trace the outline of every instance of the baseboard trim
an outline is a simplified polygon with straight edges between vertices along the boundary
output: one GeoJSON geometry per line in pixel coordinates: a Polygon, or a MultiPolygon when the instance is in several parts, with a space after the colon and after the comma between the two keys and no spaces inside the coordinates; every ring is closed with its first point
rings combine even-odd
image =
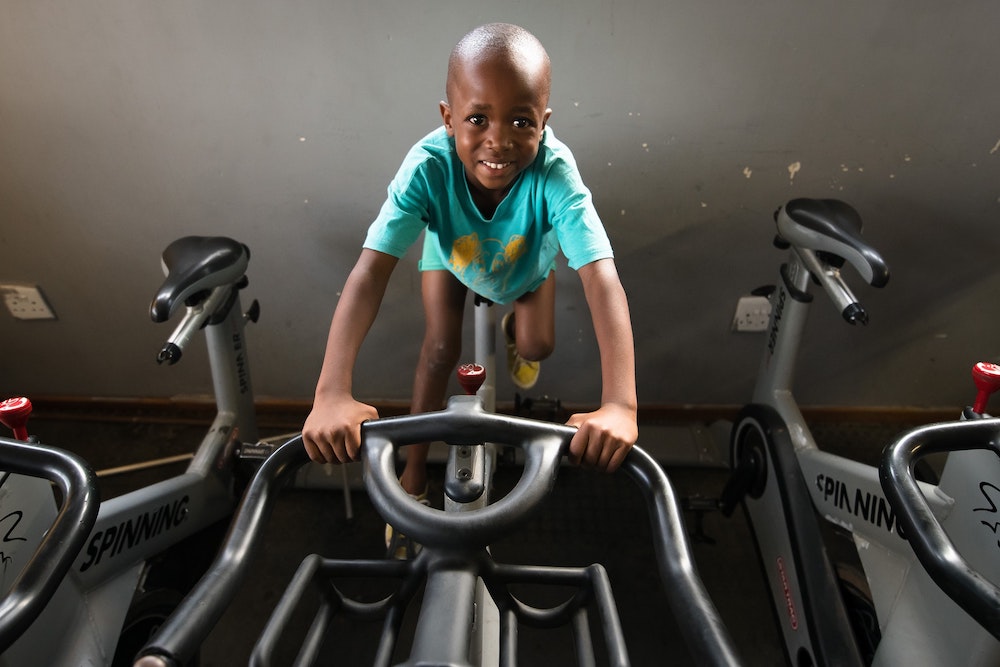
{"type": "MultiPolygon", "coordinates": [[[[34,416],[40,419],[123,422],[180,423],[202,423],[214,415],[215,404],[209,397],[132,398],[59,396],[33,396],[34,416]]],[[[961,413],[961,407],[877,406],[802,406],[801,410],[806,420],[820,422],[883,423],[918,424],[953,420],[961,413]]],[[[638,418],[640,423],[708,423],[735,418],[740,406],[707,404],[693,405],[640,405],[638,418]]],[[[310,410],[311,401],[289,399],[261,399],[256,402],[259,427],[293,429],[300,427],[310,410]]],[[[370,400],[381,416],[407,414],[409,407],[408,402],[395,400],[370,400]]],[[[593,410],[596,406],[563,404],[561,409],[568,414],[593,410]]],[[[497,412],[513,415],[516,406],[513,402],[498,402],[497,412]]]]}

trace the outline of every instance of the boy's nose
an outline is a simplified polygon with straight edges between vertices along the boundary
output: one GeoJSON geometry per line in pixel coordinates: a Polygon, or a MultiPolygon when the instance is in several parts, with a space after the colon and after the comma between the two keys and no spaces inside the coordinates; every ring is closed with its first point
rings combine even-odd
{"type": "Polygon", "coordinates": [[[513,143],[509,129],[504,124],[496,124],[491,127],[487,137],[489,147],[501,149],[509,148],[513,143]]]}

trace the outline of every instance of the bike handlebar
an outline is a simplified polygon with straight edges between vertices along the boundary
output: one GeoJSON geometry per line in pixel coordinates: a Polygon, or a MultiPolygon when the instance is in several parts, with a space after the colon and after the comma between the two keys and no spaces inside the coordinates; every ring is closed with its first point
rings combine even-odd
{"type": "Polygon", "coordinates": [[[83,547],[96,521],[100,505],[95,473],[83,460],[71,453],[62,450],[4,438],[0,438],[0,457],[5,472],[46,479],[55,484],[61,492],[62,502],[54,521],[32,556],[0,603],[0,654],[9,648],[36,619],[51,599],[83,547]]]}
{"type": "MultiPolygon", "coordinates": [[[[453,397],[444,411],[382,419],[362,424],[366,487],[379,512],[390,511],[394,525],[426,546],[472,548],[511,528],[546,497],[554,484],[559,462],[576,430],[566,426],[485,412],[476,396],[453,397]],[[494,505],[450,514],[417,505],[398,485],[392,462],[393,446],[443,439],[453,446],[488,441],[524,447],[526,455],[525,470],[515,489],[494,505]]],[[[179,664],[192,657],[231,602],[251,565],[250,553],[260,546],[264,526],[279,490],[308,459],[300,435],[281,446],[262,464],[243,497],[220,553],[208,571],[141,652],[137,665],[158,667],[179,664]]],[[[680,508],[669,479],[654,459],[637,447],[633,447],[621,468],[639,484],[651,510],[655,548],[663,586],[676,619],[698,664],[731,665],[740,664],[729,634],[696,573],[680,508]]]]}
{"type": "Polygon", "coordinates": [[[203,328],[219,307],[226,302],[232,292],[232,285],[223,285],[212,289],[207,295],[205,299],[192,306],[188,306],[187,311],[159,352],[157,358],[157,363],[175,364],[181,357],[184,349],[194,335],[203,328]]]}
{"type": "Polygon", "coordinates": [[[814,276],[834,303],[845,320],[850,324],[859,324],[867,325],[869,320],[866,310],[856,298],[844,279],[839,270],[825,262],[821,261],[815,252],[800,248],[796,248],[797,253],[810,273],[814,276]]]}
{"type": "Polygon", "coordinates": [[[915,555],[933,580],[944,592],[994,637],[1000,639],[1000,589],[972,567],[957,550],[930,508],[914,476],[915,459],[929,454],[978,449],[989,450],[1000,456],[1000,419],[981,419],[930,425],[912,430],[884,450],[879,469],[880,481],[888,499],[897,515],[915,555]]]}
{"type": "Polygon", "coordinates": [[[482,548],[523,521],[551,491],[562,456],[576,431],[564,425],[529,421],[486,412],[479,400],[472,396],[455,396],[449,402],[450,418],[443,421],[437,413],[417,414],[367,422],[362,425],[366,469],[375,473],[366,475],[366,485],[373,502],[384,516],[393,516],[393,526],[419,543],[430,546],[482,548]],[[481,508],[462,512],[446,512],[413,502],[395,480],[394,446],[442,440],[455,445],[495,442],[521,447],[525,452],[524,471],[515,487],[499,501],[481,508]]]}

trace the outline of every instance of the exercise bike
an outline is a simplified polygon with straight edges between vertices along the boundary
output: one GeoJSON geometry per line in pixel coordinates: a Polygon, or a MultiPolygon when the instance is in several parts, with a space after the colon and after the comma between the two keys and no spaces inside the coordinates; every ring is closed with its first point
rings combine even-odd
{"type": "MultiPolygon", "coordinates": [[[[877,468],[819,450],[792,394],[794,365],[815,286],[827,295],[848,324],[865,324],[869,318],[840,273],[848,265],[867,283],[879,289],[887,284],[890,272],[882,256],[861,237],[862,219],[850,205],[836,200],[794,199],[778,209],[776,246],[789,252],[776,288],[768,290],[772,310],[752,402],[741,409],[731,429],[732,476],[723,492],[719,507],[728,515],[741,503],[751,525],[790,665],[996,665],[1000,659],[996,628],[987,628],[944,593],[915,554],[914,527],[903,518],[900,502],[884,494],[877,468]],[[828,526],[849,534],[865,575],[858,581],[829,557],[825,535],[828,526]]],[[[983,494],[1000,480],[1000,461],[990,453],[976,454],[950,454],[937,484],[919,483],[920,503],[925,503],[986,580],[1000,583],[996,536],[981,527],[975,512],[988,503],[983,494]]],[[[996,613],[997,597],[986,601],[996,613]]],[[[907,501],[916,502],[911,486],[907,501]]]]}
{"type": "MultiPolygon", "coordinates": [[[[336,647],[323,647],[335,617],[373,621],[382,626],[373,664],[382,667],[517,665],[518,627],[572,626],[579,665],[594,665],[601,647],[608,665],[630,665],[619,617],[606,571],[599,563],[586,567],[521,566],[494,562],[488,545],[519,528],[548,497],[575,429],[566,426],[488,412],[479,396],[454,396],[443,411],[374,420],[361,425],[366,489],[378,513],[423,546],[413,560],[334,560],[314,554],[305,558],[258,638],[249,663],[253,665],[274,665],[276,645],[286,634],[309,591],[321,600],[299,647],[295,665],[336,664],[336,647]],[[524,467],[518,483],[500,499],[461,511],[441,511],[420,504],[407,495],[396,481],[395,456],[400,446],[437,440],[459,450],[486,442],[518,448],[524,467]],[[568,587],[573,591],[564,603],[542,608],[523,602],[513,590],[524,584],[568,587]],[[356,599],[344,594],[343,582],[355,577],[395,582],[391,593],[376,601],[356,599]],[[401,622],[420,591],[422,598],[411,643],[399,644],[401,622]],[[486,616],[477,590],[485,587],[496,617],[486,616]],[[601,634],[597,642],[592,639],[592,627],[601,634]]],[[[141,652],[136,667],[174,667],[195,653],[252,571],[249,555],[262,546],[263,528],[283,486],[308,459],[299,436],[283,445],[263,463],[245,494],[218,558],[189,596],[141,652]]],[[[634,446],[622,468],[640,487],[650,510],[654,545],[663,589],[698,665],[734,665],[738,661],[728,633],[696,574],[678,503],[666,474],[648,454],[634,446]]]]}
{"type": "Polygon", "coordinates": [[[0,413],[14,429],[15,439],[0,438],[0,545],[4,599],[0,603],[0,666],[126,665],[203,572],[218,545],[242,491],[237,472],[243,443],[257,443],[257,427],[244,331],[247,321],[257,321],[257,301],[244,314],[239,293],[247,284],[248,249],[241,243],[222,237],[184,237],[167,246],[161,258],[166,276],[151,305],[151,319],[159,324],[185,313],[157,356],[160,363],[175,364],[197,331],[206,335],[217,413],[183,474],[99,503],[96,477],[89,465],[73,454],[29,440],[25,424],[31,405],[25,398],[4,401],[0,413]]]}

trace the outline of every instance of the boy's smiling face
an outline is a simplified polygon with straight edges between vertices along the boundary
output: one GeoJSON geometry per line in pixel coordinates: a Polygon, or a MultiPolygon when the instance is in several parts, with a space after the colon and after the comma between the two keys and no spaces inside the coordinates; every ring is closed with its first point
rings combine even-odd
{"type": "Polygon", "coordinates": [[[551,112],[548,108],[548,69],[539,65],[516,63],[500,56],[487,59],[461,63],[448,79],[448,103],[441,102],[441,112],[448,134],[454,137],[458,156],[464,166],[467,179],[477,204],[495,207],[507,193],[519,174],[533,162],[537,155],[542,134],[551,112]]]}

